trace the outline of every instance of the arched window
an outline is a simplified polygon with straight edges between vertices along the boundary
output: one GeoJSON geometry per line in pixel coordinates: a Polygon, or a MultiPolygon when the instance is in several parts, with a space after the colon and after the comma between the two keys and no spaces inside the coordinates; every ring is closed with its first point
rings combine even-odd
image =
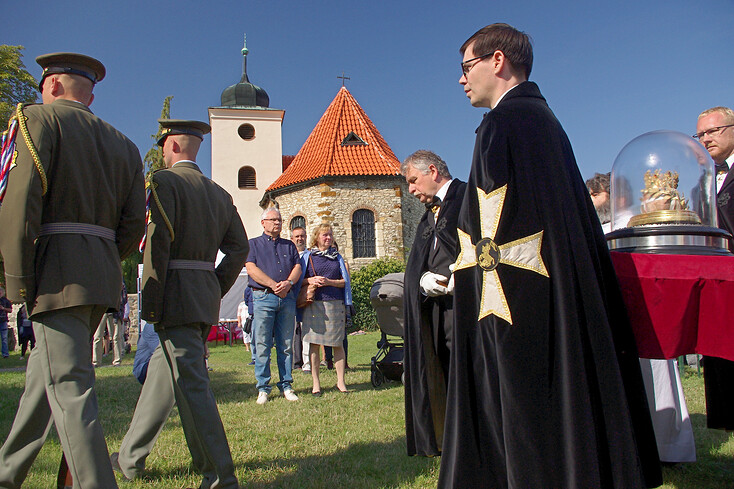
{"type": "Polygon", "coordinates": [[[374,212],[367,209],[360,209],[355,211],[352,217],[352,234],[353,258],[370,257],[376,257],[375,244],[375,221],[374,212]]]}
{"type": "Polygon", "coordinates": [[[249,166],[245,166],[239,169],[238,176],[238,188],[243,189],[256,189],[256,174],[255,169],[249,166]]]}
{"type": "Polygon", "coordinates": [[[306,224],[305,217],[299,215],[292,218],[289,225],[289,230],[292,230],[297,227],[301,227],[305,229],[306,229],[306,224]]]}

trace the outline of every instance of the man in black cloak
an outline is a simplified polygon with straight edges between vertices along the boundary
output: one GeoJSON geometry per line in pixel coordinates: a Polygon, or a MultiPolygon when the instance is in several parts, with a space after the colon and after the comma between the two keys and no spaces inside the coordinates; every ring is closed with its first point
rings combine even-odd
{"type": "MultiPolygon", "coordinates": [[[[734,162],[734,113],[730,108],[718,106],[704,111],[697,118],[696,136],[705,147],[714,161],[717,175],[717,221],[719,227],[734,234],[734,201],[730,196],[734,191],[734,172],[731,167],[734,162]]],[[[734,431],[734,386],[731,381],[734,377],[734,362],[719,357],[704,356],[703,361],[707,415],[707,428],[734,431]]]]}
{"type": "Polygon", "coordinates": [[[601,488],[629,489],[660,486],[662,477],[634,339],[600,224],[578,169],[567,136],[534,83],[526,81],[532,66],[532,48],[528,36],[505,24],[493,24],[478,31],[461,47],[463,76],[459,80],[473,106],[491,108],[478,129],[472,167],[458,222],[460,250],[455,269],[455,323],[439,487],[542,488],[582,489],[601,488]]]}
{"type": "Polygon", "coordinates": [[[409,186],[409,192],[426,205],[426,211],[419,222],[406,269],[404,285],[405,343],[404,367],[405,371],[406,439],[408,455],[436,456],[441,454],[445,414],[446,396],[453,324],[453,286],[450,267],[458,255],[457,220],[467,184],[452,177],[445,162],[433,152],[420,150],[411,155],[402,163],[401,170],[409,186]]]}

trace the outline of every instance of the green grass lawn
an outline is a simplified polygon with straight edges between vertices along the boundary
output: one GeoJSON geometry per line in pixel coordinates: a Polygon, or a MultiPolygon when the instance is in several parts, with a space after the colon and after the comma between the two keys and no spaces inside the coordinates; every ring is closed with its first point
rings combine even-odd
{"type": "MultiPolygon", "coordinates": [[[[322,371],[323,398],[314,398],[310,395],[311,379],[299,370],[294,371],[294,389],[301,399],[293,404],[280,397],[274,397],[264,406],[255,405],[254,367],[246,365],[251,358],[242,345],[210,347],[211,379],[241,485],[248,488],[311,488],[340,487],[352,489],[399,488],[436,488],[440,460],[405,456],[403,389],[400,383],[388,382],[376,390],[370,383],[370,359],[376,352],[377,332],[359,336],[350,336],[348,386],[354,391],[346,396],[337,391],[334,371],[322,371]]],[[[683,382],[694,428],[699,462],[664,468],[665,489],[734,489],[734,435],[705,428],[705,410],[702,378],[692,372],[686,374],[683,382]]],[[[175,409],[147,462],[148,475],[141,481],[127,482],[118,477],[121,488],[178,489],[189,486],[198,487],[201,478],[191,470],[189,454],[175,409]]],[[[121,368],[104,367],[97,370],[97,392],[102,420],[110,452],[117,450],[130,422],[141,386],[131,375],[132,355],[127,355],[121,368]]],[[[10,369],[24,365],[17,350],[0,365],[0,441],[6,438],[23,389],[24,371],[10,369]]],[[[35,462],[24,488],[53,488],[61,450],[54,430],[35,462]]]]}

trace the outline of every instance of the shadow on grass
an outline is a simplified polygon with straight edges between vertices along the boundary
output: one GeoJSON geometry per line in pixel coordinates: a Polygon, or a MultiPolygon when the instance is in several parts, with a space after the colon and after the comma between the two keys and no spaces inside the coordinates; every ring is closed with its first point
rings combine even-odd
{"type": "MultiPolygon", "coordinates": [[[[431,473],[437,469],[438,460],[422,457],[408,457],[405,452],[404,438],[389,442],[356,443],[331,455],[281,458],[254,461],[236,465],[237,473],[244,474],[239,481],[240,487],[245,488],[320,489],[327,487],[347,487],[351,489],[372,489],[380,487],[397,487],[423,477],[430,481],[428,487],[435,487],[435,476],[431,473]],[[276,473],[275,477],[262,475],[264,471],[270,474],[276,473]]],[[[166,470],[146,470],[145,481],[154,483],[173,478],[188,478],[196,471],[189,465],[166,470]]]]}
{"type": "Polygon", "coordinates": [[[728,489],[734,489],[734,446],[723,448],[727,445],[734,445],[731,434],[721,430],[706,429],[706,414],[692,413],[690,417],[694,428],[694,438],[696,443],[697,463],[682,463],[663,468],[663,476],[666,484],[671,484],[677,489],[701,489],[705,488],[728,489]]]}

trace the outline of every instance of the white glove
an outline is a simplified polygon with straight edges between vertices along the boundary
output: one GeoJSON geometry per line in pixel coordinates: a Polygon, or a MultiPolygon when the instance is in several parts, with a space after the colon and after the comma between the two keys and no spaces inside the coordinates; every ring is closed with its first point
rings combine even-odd
{"type": "Polygon", "coordinates": [[[449,265],[449,269],[452,273],[447,286],[447,292],[449,295],[453,295],[454,291],[454,278],[453,271],[455,267],[455,263],[453,263],[449,265]]]}
{"type": "Polygon", "coordinates": [[[421,276],[420,283],[421,292],[425,295],[430,297],[434,297],[448,294],[448,290],[446,286],[439,283],[439,281],[447,284],[448,278],[442,275],[427,271],[421,276]]]}

